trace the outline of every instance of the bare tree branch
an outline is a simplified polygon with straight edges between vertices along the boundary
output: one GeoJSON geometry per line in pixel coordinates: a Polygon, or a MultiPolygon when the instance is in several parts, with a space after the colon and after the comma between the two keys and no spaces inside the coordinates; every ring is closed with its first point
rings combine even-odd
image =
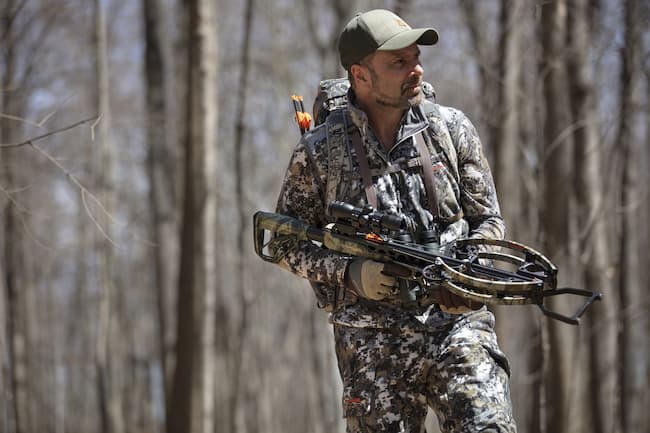
{"type": "Polygon", "coordinates": [[[23,215],[24,214],[30,213],[27,209],[18,202],[12,195],[16,191],[8,191],[0,185],[0,193],[5,196],[10,203],[19,211],[18,214],[20,222],[24,230],[27,235],[31,240],[42,248],[51,251],[55,250],[53,247],[43,244],[30,229],[26,220],[23,215]]]}
{"type": "Polygon", "coordinates": [[[48,113],[39,121],[34,121],[17,116],[9,115],[11,114],[0,113],[0,118],[3,118],[11,120],[17,121],[41,128],[43,128],[46,122],[59,111],[59,108],[67,102],[71,97],[67,97],[65,100],[60,103],[52,110],[48,113]]]}
{"type": "Polygon", "coordinates": [[[110,223],[115,224],[116,222],[113,217],[107,210],[96,196],[89,191],[77,178],[64,167],[51,155],[42,148],[35,144],[35,142],[64,131],[70,130],[86,123],[93,122],[91,129],[93,129],[101,118],[101,116],[95,116],[58,129],[24,141],[12,144],[4,144],[0,145],[0,149],[11,149],[25,146],[29,146],[43,155],[49,161],[65,174],[68,179],[78,188],[81,194],[81,199],[87,214],[103,237],[116,247],[115,243],[97,220],[89,206],[87,197],[91,200],[108,219],[110,223]]]}
{"type": "MultiPolygon", "coordinates": [[[[16,143],[4,144],[0,144],[0,149],[7,149],[20,147],[28,145],[32,145],[33,147],[33,142],[38,141],[56,134],[62,132],[69,130],[90,122],[93,121],[93,127],[100,118],[102,116],[94,116],[94,117],[82,120],[75,123],[47,133],[34,137],[24,141],[16,143]]],[[[4,117],[18,119],[11,116],[2,114],[0,112],[0,117],[4,117]]]]}
{"type": "Polygon", "coordinates": [[[71,173],[67,170],[52,156],[40,147],[31,142],[27,143],[43,155],[53,164],[62,171],[71,182],[80,189],[82,201],[87,212],[87,213],[104,238],[108,240],[112,245],[117,246],[96,219],[88,205],[86,197],[88,197],[98,206],[102,213],[108,217],[110,223],[116,224],[116,222],[113,217],[96,197],[71,173]]]}

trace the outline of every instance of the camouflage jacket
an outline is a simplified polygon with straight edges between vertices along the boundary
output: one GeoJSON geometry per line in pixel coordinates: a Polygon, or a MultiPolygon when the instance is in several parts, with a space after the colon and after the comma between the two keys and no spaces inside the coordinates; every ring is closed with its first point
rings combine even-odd
{"type": "MultiPolygon", "coordinates": [[[[434,217],[428,209],[425,185],[422,176],[422,163],[415,145],[415,135],[423,132],[430,154],[438,202],[439,215],[442,221],[440,244],[464,237],[504,238],[505,226],[500,214],[494,183],[476,129],[463,113],[456,109],[436,105],[435,110],[425,109],[424,104],[434,104],[428,100],[406,111],[397,134],[395,144],[389,151],[385,151],[369,126],[366,114],[354,105],[354,93],[350,91],[348,97],[351,102],[345,110],[345,126],[349,134],[360,133],[367,153],[368,163],[376,190],[379,210],[403,216],[414,239],[418,239],[418,234],[433,227],[434,217]]],[[[346,267],[353,258],[320,247],[310,242],[304,242],[286,255],[280,266],[310,281],[318,299],[319,305],[334,313],[333,321],[350,326],[393,326],[406,316],[418,315],[423,312],[404,312],[397,297],[378,302],[357,302],[353,294],[345,289],[344,278],[346,267]]],[[[278,200],[276,212],[296,218],[316,227],[324,227],[328,222],[326,195],[329,158],[332,145],[328,145],[328,131],[332,131],[331,125],[325,123],[306,133],[293,151],[278,200]]],[[[346,139],[340,174],[336,176],[336,199],[361,207],[367,202],[354,147],[346,139]]],[[[438,311],[436,320],[449,320],[449,315],[438,311]]]]}

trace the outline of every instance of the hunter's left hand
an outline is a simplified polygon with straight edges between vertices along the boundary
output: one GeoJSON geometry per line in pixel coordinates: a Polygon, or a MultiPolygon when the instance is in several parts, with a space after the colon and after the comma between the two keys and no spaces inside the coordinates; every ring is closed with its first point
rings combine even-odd
{"type": "Polygon", "coordinates": [[[477,310],[483,307],[484,303],[477,302],[457,295],[445,289],[440,289],[438,295],[438,303],[442,311],[453,314],[462,314],[477,310]]]}

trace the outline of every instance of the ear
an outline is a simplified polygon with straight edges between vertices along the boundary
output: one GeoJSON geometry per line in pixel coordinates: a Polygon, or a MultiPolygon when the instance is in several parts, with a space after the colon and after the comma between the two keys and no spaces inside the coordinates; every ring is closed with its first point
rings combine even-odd
{"type": "Polygon", "coordinates": [[[367,83],[368,81],[368,73],[367,69],[362,66],[358,64],[354,64],[353,66],[352,64],[350,71],[356,82],[361,83],[367,83]]]}

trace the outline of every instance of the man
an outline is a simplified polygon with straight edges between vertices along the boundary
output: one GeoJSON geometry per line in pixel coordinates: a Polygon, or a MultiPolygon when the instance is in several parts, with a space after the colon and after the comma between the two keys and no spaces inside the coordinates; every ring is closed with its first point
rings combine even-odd
{"type": "MultiPolygon", "coordinates": [[[[505,227],[500,214],[493,181],[475,128],[460,111],[434,104],[424,97],[419,45],[434,45],[439,37],[435,29],[412,29],[399,17],[386,10],[374,10],[355,16],[345,27],[339,39],[339,55],[350,81],[347,109],[305,135],[293,152],[278,201],[277,211],[321,228],[331,220],[326,211],[332,197],[361,207],[369,203],[379,210],[404,217],[411,240],[436,247],[460,237],[503,238],[505,227]],[[335,127],[343,127],[344,140],[336,140],[335,127]],[[341,154],[339,168],[332,162],[341,154]]],[[[419,308],[403,302],[397,293],[395,275],[381,263],[340,254],[303,241],[286,255],[280,265],[311,281],[320,305],[331,312],[339,369],[344,384],[343,407],[348,432],[423,432],[427,406],[434,409],[443,432],[514,432],[508,382],[509,366],[495,339],[493,315],[483,306],[472,304],[442,289],[436,291],[435,303],[419,308]]]]}

